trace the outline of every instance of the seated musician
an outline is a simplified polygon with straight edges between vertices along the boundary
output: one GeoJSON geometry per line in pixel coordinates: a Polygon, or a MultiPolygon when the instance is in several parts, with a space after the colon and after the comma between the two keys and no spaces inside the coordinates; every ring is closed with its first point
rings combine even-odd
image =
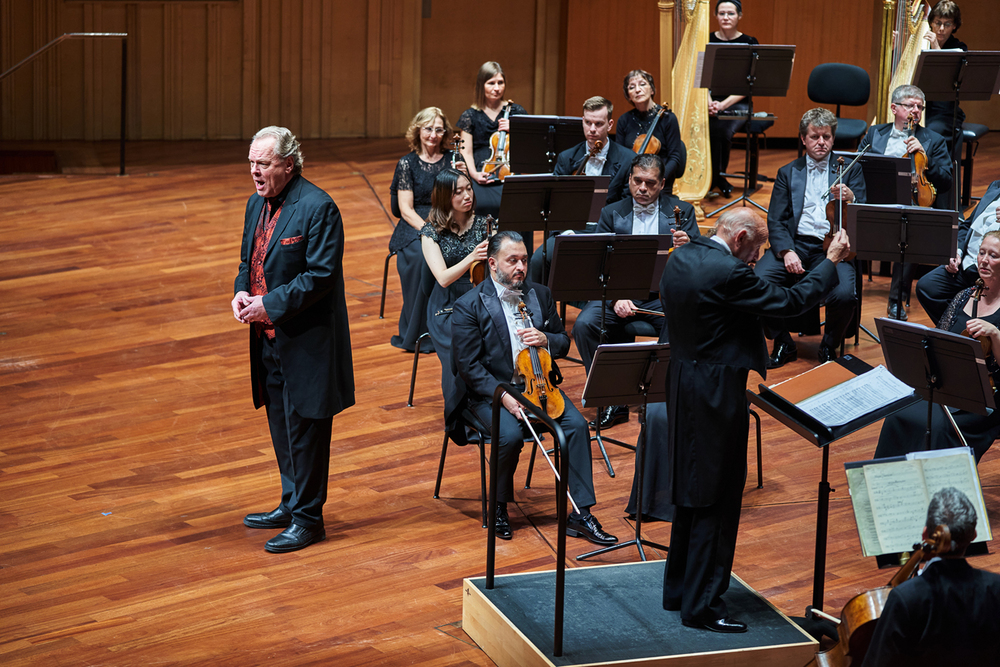
{"type": "MultiPolygon", "coordinates": [[[[837,117],[827,109],[815,108],[806,112],[800,121],[799,132],[806,154],[781,168],[777,174],[767,215],[770,247],[756,264],[755,272],[765,280],[785,286],[792,285],[827,257],[823,247],[824,238],[831,229],[826,213],[827,204],[832,200],[842,199],[845,203],[865,201],[865,185],[861,169],[856,165],[845,173],[844,182],[834,186],[837,175],[836,166],[831,155],[837,124],[837,117]]],[[[837,357],[855,308],[855,271],[851,263],[841,262],[836,266],[840,283],[825,296],[826,312],[825,332],[818,353],[820,364],[837,357]]],[[[783,319],[764,319],[765,333],[775,341],[766,368],[777,368],[797,358],[797,350],[783,319]]]]}
{"type": "MultiPolygon", "coordinates": [[[[497,386],[502,382],[523,383],[514,379],[519,353],[531,346],[546,348],[553,358],[565,356],[569,346],[569,339],[548,288],[526,281],[527,253],[521,235],[510,231],[501,231],[491,237],[487,250],[489,277],[455,303],[451,320],[455,362],[469,407],[485,425],[492,423],[492,399],[497,386]],[[517,310],[522,301],[531,315],[531,323],[523,322],[517,310]]],[[[565,407],[564,412],[556,419],[565,433],[569,471],[568,488],[580,511],[569,516],[566,535],[585,538],[599,545],[611,545],[619,540],[606,532],[590,511],[595,499],[587,423],[579,411],[561,391],[565,407]]],[[[496,519],[496,536],[510,540],[512,533],[506,503],[513,501],[513,478],[523,444],[520,405],[511,395],[504,394],[500,418],[498,480],[498,507],[496,519]]]]}
{"type": "Polygon", "coordinates": [[[977,511],[967,496],[952,486],[936,491],[929,504],[923,538],[927,541],[939,525],[948,526],[951,538],[951,549],[930,560],[920,574],[891,588],[861,667],[910,667],[916,664],[941,664],[975,666],[996,664],[998,643],[996,632],[1000,609],[1000,575],[973,568],[965,558],[966,549],[976,537],[977,511]]]}
{"type": "Polygon", "coordinates": [[[559,154],[553,171],[554,175],[568,175],[576,173],[592,176],[602,175],[611,176],[607,199],[608,204],[618,201],[627,195],[627,185],[625,181],[628,165],[635,154],[631,149],[609,140],[609,133],[614,124],[612,116],[613,104],[604,97],[596,96],[584,101],[582,119],[585,141],[559,154]],[[599,141],[601,148],[595,148],[599,141]]]}
{"type": "Polygon", "coordinates": [[[947,265],[939,266],[922,277],[917,281],[916,292],[918,300],[933,322],[937,323],[940,319],[954,296],[963,290],[973,285],[978,276],[977,261],[981,243],[986,233],[992,230],[1000,229],[1000,179],[990,184],[971,216],[961,220],[959,226],[956,257],[950,260],[947,265]]]}
{"type": "MultiPolygon", "coordinates": [[[[917,86],[901,85],[892,92],[890,108],[894,122],[871,126],[861,143],[862,147],[870,144],[872,153],[890,156],[911,156],[911,170],[914,154],[923,153],[927,158],[926,176],[939,194],[933,204],[934,208],[947,209],[950,203],[944,193],[950,191],[952,184],[952,165],[944,138],[937,133],[918,125],[925,106],[925,95],[917,86]],[[915,124],[912,137],[906,128],[911,118],[915,124]]],[[[893,268],[887,312],[889,317],[905,321],[907,317],[903,303],[909,301],[909,293],[916,264],[907,263],[901,267],[897,262],[893,268]],[[903,304],[897,301],[902,280],[903,304]]]]}
{"type": "MultiPolygon", "coordinates": [[[[953,299],[937,327],[957,334],[966,331],[974,338],[990,337],[993,352],[987,358],[987,367],[994,379],[994,384],[1000,387],[1000,369],[994,356],[1000,348],[1000,250],[1000,231],[995,229],[986,233],[980,245],[977,260],[978,274],[986,286],[978,303],[972,298],[973,286],[963,290],[953,299]]],[[[887,417],[883,423],[874,457],[881,458],[903,455],[911,451],[924,449],[927,415],[927,402],[921,401],[887,417]]],[[[986,416],[962,410],[949,409],[978,462],[1000,434],[1000,410],[995,410],[986,416]]],[[[943,449],[962,446],[962,442],[941,410],[946,408],[936,407],[932,411],[931,449],[943,449]]]]}
{"type": "Polygon", "coordinates": [[[638,152],[642,144],[641,137],[650,137],[645,152],[656,152],[663,159],[667,191],[672,192],[675,180],[684,174],[688,154],[680,135],[679,124],[675,114],[655,103],[656,86],[654,76],[642,69],[633,69],[624,77],[623,90],[626,98],[633,107],[618,118],[615,139],[617,143],[638,152]],[[660,145],[659,151],[651,150],[654,138],[660,145]],[[652,127],[652,138],[648,135],[652,127]]]}
{"type": "MultiPolygon", "coordinates": [[[[695,212],[691,204],[682,201],[665,189],[664,163],[657,154],[645,154],[634,157],[628,171],[628,185],[631,196],[603,209],[596,233],[644,235],[673,235],[673,244],[678,247],[688,242],[691,237],[699,235],[695,212]],[[681,208],[681,225],[677,225],[674,216],[674,206],[681,208]]],[[[606,343],[630,342],[632,338],[624,330],[628,323],[639,320],[649,322],[659,334],[664,324],[659,292],[652,292],[644,299],[634,301],[626,299],[611,301],[604,310],[600,300],[589,301],[576,318],[572,333],[585,368],[589,374],[594,355],[601,341],[601,317],[605,317],[606,343]],[[636,308],[653,312],[638,312],[636,308]]],[[[629,421],[628,406],[609,406],[601,410],[598,419],[602,429],[629,421]]]]}

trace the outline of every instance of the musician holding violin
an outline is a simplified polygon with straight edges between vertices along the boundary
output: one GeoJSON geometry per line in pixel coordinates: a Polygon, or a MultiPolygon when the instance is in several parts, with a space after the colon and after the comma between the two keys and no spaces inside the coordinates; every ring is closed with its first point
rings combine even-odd
{"type": "MultiPolygon", "coordinates": [[[[565,433],[569,472],[568,489],[580,511],[569,516],[566,535],[585,538],[598,545],[611,545],[619,540],[607,532],[589,510],[596,502],[594,490],[588,426],[585,419],[565,394],[551,383],[557,372],[536,371],[535,357],[554,371],[551,359],[565,356],[571,343],[547,287],[527,281],[527,252],[521,235],[511,231],[501,231],[490,238],[487,250],[489,277],[455,303],[451,322],[455,362],[460,378],[460,396],[484,423],[491,424],[493,395],[499,383],[506,382],[524,387],[525,397],[547,379],[551,384],[543,389],[547,399],[540,402],[565,433]]],[[[498,481],[496,536],[508,540],[513,536],[506,504],[513,501],[513,477],[524,441],[519,403],[505,393],[500,414],[498,481]]]]}
{"type": "MultiPolygon", "coordinates": [[[[893,122],[871,126],[861,143],[861,147],[871,146],[870,153],[901,157],[910,156],[914,187],[913,205],[930,206],[941,209],[950,209],[950,198],[941,194],[951,190],[953,180],[952,165],[944,138],[936,132],[919,125],[925,106],[925,95],[917,86],[901,85],[892,92],[890,110],[893,116],[893,122]]],[[[897,300],[899,281],[903,280],[904,304],[908,299],[912,280],[916,265],[908,263],[901,267],[897,263],[894,267],[887,312],[890,318],[902,320],[908,319],[904,307],[897,300]]]]}
{"type": "Polygon", "coordinates": [[[667,191],[672,192],[675,179],[683,175],[687,157],[686,150],[680,135],[679,125],[676,116],[664,105],[657,105],[653,99],[656,92],[655,79],[650,73],[640,69],[634,69],[625,76],[623,83],[623,92],[633,108],[618,117],[615,141],[637,153],[655,153],[663,159],[667,191]]]}
{"type": "Polygon", "coordinates": [[[553,171],[554,175],[567,175],[578,174],[591,176],[604,175],[611,176],[607,199],[608,204],[618,201],[627,195],[627,168],[635,154],[631,149],[616,142],[609,141],[609,132],[614,127],[613,112],[613,105],[610,100],[600,96],[595,96],[586,100],[583,105],[582,125],[585,137],[585,141],[559,154],[553,171]]]}
{"type": "Polygon", "coordinates": [[[976,537],[977,511],[967,496],[952,486],[936,491],[929,504],[923,537],[926,541],[943,526],[950,532],[950,543],[927,563],[920,574],[893,587],[889,593],[861,667],[911,667],[918,664],[978,666],[996,664],[1000,647],[997,632],[1000,615],[1000,575],[972,567],[965,558],[966,549],[976,537]]]}
{"type": "MultiPolygon", "coordinates": [[[[977,286],[968,287],[956,295],[938,324],[937,328],[967,335],[982,340],[989,339],[990,352],[986,354],[987,364],[995,386],[1000,386],[1000,369],[995,356],[1000,348],[1000,249],[1000,231],[993,230],[986,233],[979,248],[977,262],[978,274],[982,284],[977,294],[977,286]]],[[[924,447],[927,416],[927,403],[921,401],[886,418],[881,430],[874,458],[899,456],[924,447]]],[[[1000,410],[985,416],[962,410],[952,410],[951,414],[978,462],[1000,435],[1000,410]]],[[[943,413],[935,412],[932,420],[931,449],[943,449],[962,446],[960,439],[943,413]]]]}

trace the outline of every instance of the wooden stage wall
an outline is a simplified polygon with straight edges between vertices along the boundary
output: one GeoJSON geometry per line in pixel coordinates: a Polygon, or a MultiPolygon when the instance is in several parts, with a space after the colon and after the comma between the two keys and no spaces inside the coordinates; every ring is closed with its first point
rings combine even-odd
{"type": "MultiPolygon", "coordinates": [[[[501,5],[457,0],[360,0],[352,3],[321,0],[82,0],[0,0],[0,72],[64,32],[129,32],[127,129],[130,140],[246,138],[265,124],[287,125],[303,138],[399,136],[418,108],[440,105],[453,120],[471,103],[476,69],[485,60],[501,61],[509,78],[508,96],[535,113],[578,114],[583,99],[601,93],[626,110],[620,84],[625,72],[638,66],[650,70],[659,79],[657,0],[508,0],[501,5]]],[[[120,48],[117,40],[68,42],[0,83],[0,140],[112,139],[118,137],[120,96],[120,48]]],[[[797,60],[788,97],[760,100],[759,107],[779,115],[771,137],[794,137],[801,112],[813,105],[804,90],[810,69],[821,62],[847,62],[871,69],[873,43],[877,42],[881,0],[850,0],[826,5],[785,0],[758,0],[747,4],[742,27],[763,42],[797,44],[797,60]]],[[[993,0],[962,0],[965,22],[958,35],[974,49],[994,49],[1000,21],[993,0]]],[[[965,104],[970,119],[1000,129],[1000,106],[993,101],[965,104]]],[[[845,116],[865,118],[870,110],[848,109],[845,116]]]]}

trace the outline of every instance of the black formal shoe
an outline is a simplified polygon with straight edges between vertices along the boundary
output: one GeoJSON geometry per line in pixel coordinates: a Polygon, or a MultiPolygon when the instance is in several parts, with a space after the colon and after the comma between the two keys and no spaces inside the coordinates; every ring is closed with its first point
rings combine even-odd
{"type": "Polygon", "coordinates": [[[821,344],[818,350],[818,360],[820,364],[836,359],[838,355],[836,353],[834,349],[825,344],[821,344]]]}
{"type": "Polygon", "coordinates": [[[794,344],[786,342],[775,342],[772,353],[769,357],[766,365],[767,369],[775,369],[780,367],[789,362],[797,359],[797,349],[794,344]]]}
{"type": "Polygon", "coordinates": [[[291,525],[292,518],[290,513],[279,507],[269,512],[263,513],[252,513],[245,516],[243,521],[244,525],[250,528],[261,529],[269,529],[286,528],[291,525]]]}
{"type": "Polygon", "coordinates": [[[710,630],[710,631],[722,633],[740,633],[747,632],[748,628],[747,624],[740,622],[728,617],[705,622],[699,622],[682,620],[682,624],[687,627],[710,630]]]}
{"type": "Polygon", "coordinates": [[[618,538],[604,531],[599,521],[589,512],[583,515],[571,514],[568,518],[566,532],[567,535],[573,537],[584,537],[593,543],[603,546],[611,545],[618,542],[618,538]]]}
{"type": "Polygon", "coordinates": [[[905,308],[901,306],[898,301],[893,300],[888,301],[887,314],[889,318],[901,321],[907,321],[907,314],[905,308]]]}
{"type": "Polygon", "coordinates": [[[726,198],[730,198],[732,194],[732,186],[724,177],[720,177],[717,185],[721,195],[726,198]]]}
{"type": "Polygon", "coordinates": [[[312,544],[323,541],[326,537],[325,528],[321,525],[314,528],[309,528],[295,524],[291,524],[281,533],[267,542],[264,550],[271,553],[285,553],[300,550],[312,544]]]}
{"type": "MultiPolygon", "coordinates": [[[[630,419],[628,406],[610,406],[600,409],[598,417],[601,430],[610,428],[618,424],[627,423],[630,419]]],[[[588,423],[591,428],[597,428],[598,420],[595,420],[588,423]]]]}
{"type": "Polygon", "coordinates": [[[498,502],[497,506],[495,526],[495,534],[497,538],[508,540],[512,540],[512,531],[509,520],[506,504],[498,502]]]}

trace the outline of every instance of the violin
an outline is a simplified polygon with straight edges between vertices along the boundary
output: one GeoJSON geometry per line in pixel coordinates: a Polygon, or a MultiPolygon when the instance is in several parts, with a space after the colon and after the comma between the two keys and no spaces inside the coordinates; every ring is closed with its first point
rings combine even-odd
{"type": "Polygon", "coordinates": [[[450,160],[450,167],[453,169],[457,169],[457,164],[460,162],[464,162],[461,158],[460,154],[464,144],[461,136],[461,132],[456,131],[452,137],[451,148],[452,154],[450,160]]]}
{"type": "MultiPolygon", "coordinates": [[[[469,271],[470,282],[476,287],[485,279],[487,271],[487,262],[482,260],[474,260],[470,266],[469,271]]],[[[491,237],[497,233],[499,222],[490,215],[487,215],[486,220],[488,231],[487,239],[491,237]]]]}
{"type": "MultiPolygon", "coordinates": [[[[933,205],[937,195],[936,189],[926,176],[926,171],[928,167],[928,155],[922,150],[913,154],[914,174],[913,172],[912,198],[915,205],[922,207],[929,207],[933,205]]],[[[909,138],[915,135],[916,114],[909,114],[907,124],[907,132],[909,138]]],[[[901,157],[906,157],[906,153],[901,157]]]]}
{"type": "Polygon", "coordinates": [[[913,545],[914,551],[886,586],[873,589],[860,594],[849,600],[842,610],[838,628],[839,643],[827,651],[819,652],[807,667],[843,667],[861,664],[866,654],[878,620],[882,612],[891,589],[912,577],[921,562],[952,550],[951,534],[947,525],[937,525],[929,539],[913,545]]]}
{"type": "MultiPolygon", "coordinates": [[[[563,395],[555,386],[561,379],[548,350],[535,346],[529,346],[518,354],[516,361],[516,373],[520,375],[524,383],[523,396],[547,414],[551,419],[557,419],[563,414],[565,407],[563,395]]],[[[528,328],[532,327],[530,314],[525,303],[521,301],[518,305],[518,311],[524,324],[528,328]]]]}
{"type": "MultiPolygon", "coordinates": [[[[844,200],[840,198],[829,200],[826,206],[826,215],[830,228],[824,240],[823,246],[824,251],[828,250],[834,236],[842,229],[844,200]]],[[[826,196],[830,196],[832,189],[843,182],[843,177],[847,170],[851,168],[864,153],[867,149],[860,153],[846,168],[844,165],[845,161],[843,156],[837,157],[837,164],[838,176],[834,183],[827,192],[826,196]]],[[[852,261],[856,256],[856,252],[851,251],[846,258],[847,261],[852,261]]]]}
{"type": "Polygon", "coordinates": [[[577,167],[573,172],[573,176],[584,175],[587,162],[601,152],[604,146],[604,142],[599,139],[595,141],[594,146],[590,149],[588,153],[581,161],[577,167]]]}
{"type": "Polygon", "coordinates": [[[659,106],[656,115],[646,133],[640,134],[633,143],[632,149],[638,155],[646,153],[654,154],[659,153],[661,146],[660,140],[654,136],[654,132],[659,120],[665,113],[669,111],[669,106],[665,103],[659,106]]]}
{"type": "MultiPolygon", "coordinates": [[[[491,153],[488,160],[484,163],[482,171],[493,179],[502,182],[511,173],[509,155],[509,131],[498,131],[492,134],[490,139],[491,153]]],[[[508,120],[513,103],[513,100],[508,100],[501,115],[503,120],[508,120]]]]}
{"type": "MultiPolygon", "coordinates": [[[[671,230],[671,233],[675,232],[677,228],[681,227],[681,209],[676,204],[673,210],[674,224],[671,230]]],[[[675,249],[676,246],[672,245],[668,250],[668,254],[672,253],[675,249]]]]}

